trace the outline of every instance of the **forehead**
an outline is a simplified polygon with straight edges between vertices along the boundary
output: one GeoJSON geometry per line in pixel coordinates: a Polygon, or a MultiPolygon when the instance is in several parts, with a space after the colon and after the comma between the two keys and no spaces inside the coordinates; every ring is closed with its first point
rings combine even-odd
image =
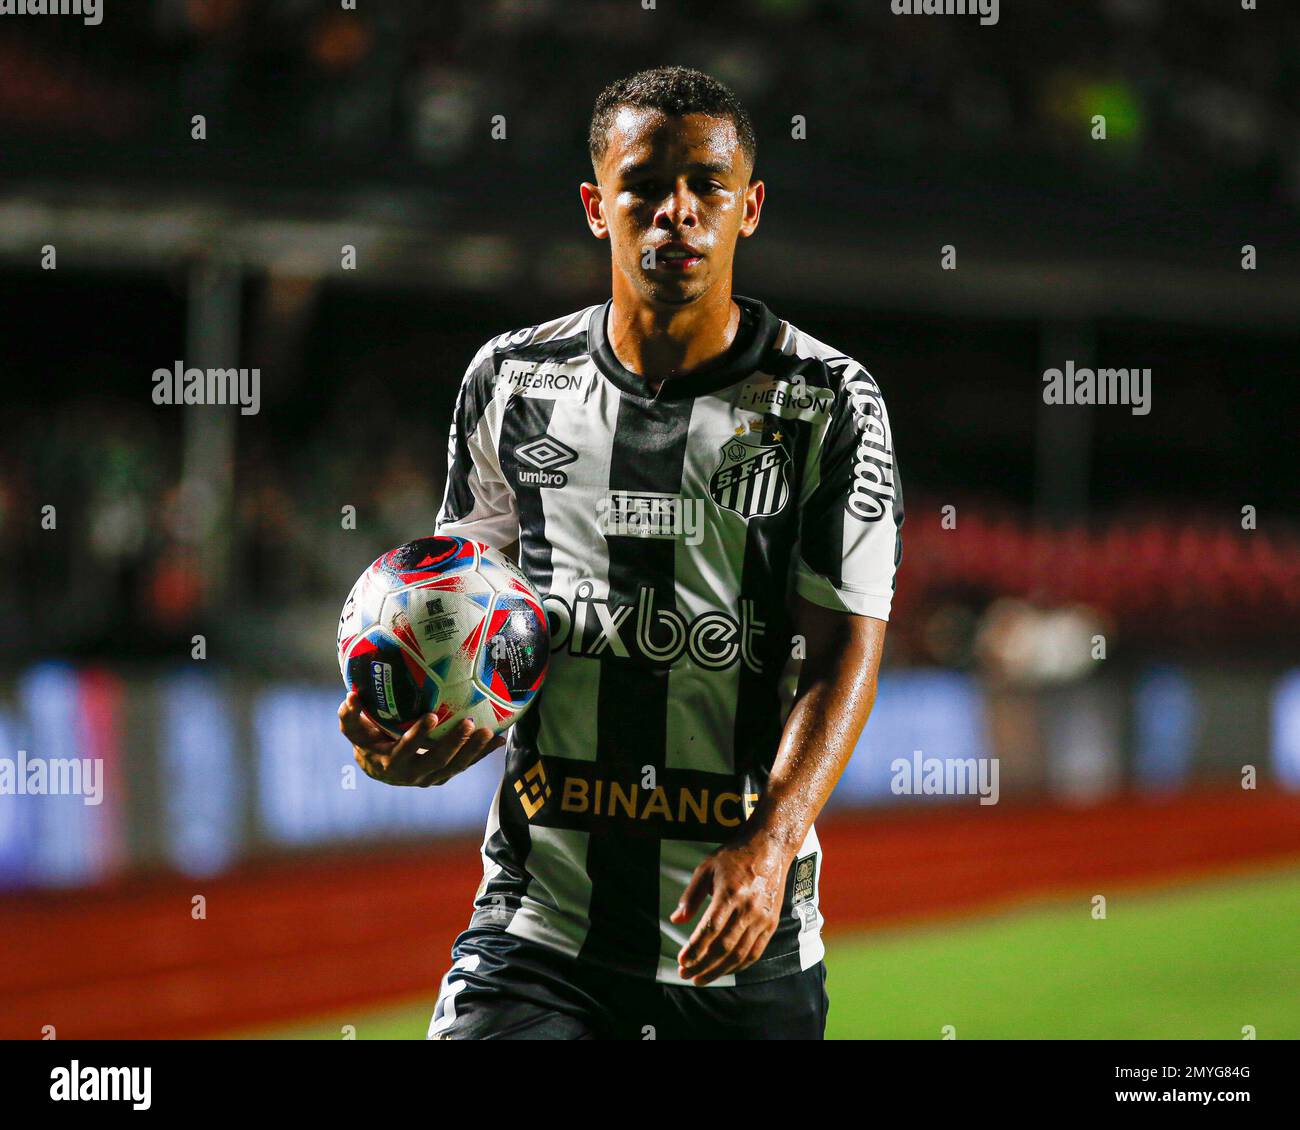
{"type": "Polygon", "coordinates": [[[745,165],[734,123],[730,120],[696,112],[680,116],[668,115],[658,110],[624,106],[617,109],[609,131],[604,166],[614,176],[642,165],[703,164],[739,171],[745,165]]]}

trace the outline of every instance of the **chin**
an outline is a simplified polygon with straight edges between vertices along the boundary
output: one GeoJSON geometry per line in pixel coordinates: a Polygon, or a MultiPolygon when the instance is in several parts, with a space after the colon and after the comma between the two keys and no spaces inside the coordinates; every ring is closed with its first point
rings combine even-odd
{"type": "Polygon", "coordinates": [[[667,285],[657,279],[654,283],[642,288],[642,293],[648,300],[665,305],[682,305],[694,301],[707,291],[707,287],[694,282],[689,284],[667,285]]]}

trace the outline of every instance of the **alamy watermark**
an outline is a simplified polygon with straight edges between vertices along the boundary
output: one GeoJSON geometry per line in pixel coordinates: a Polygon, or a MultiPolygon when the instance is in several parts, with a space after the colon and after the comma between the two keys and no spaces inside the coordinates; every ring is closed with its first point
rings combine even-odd
{"type": "Polygon", "coordinates": [[[978,15],[980,24],[984,26],[996,25],[999,18],[999,0],[891,0],[890,7],[891,12],[896,15],[978,15]]]}
{"type": "Polygon", "coordinates": [[[697,546],[703,542],[704,507],[703,500],[658,493],[615,490],[596,500],[596,510],[600,532],[608,536],[625,536],[655,539],[681,539],[686,545],[697,546]]]}
{"type": "Polygon", "coordinates": [[[1151,368],[1098,368],[1076,367],[1073,360],[1068,360],[1064,368],[1048,368],[1043,373],[1043,401],[1049,405],[1129,405],[1133,415],[1147,415],[1151,409],[1151,368]]]}
{"type": "Polygon", "coordinates": [[[102,0],[0,0],[0,15],[24,15],[79,16],[87,26],[98,26],[103,20],[102,0]]]}
{"type": "Polygon", "coordinates": [[[26,750],[19,750],[16,759],[0,758],[0,795],[34,796],[53,795],[80,796],[86,806],[98,806],[103,800],[104,771],[102,759],[82,758],[59,758],[53,759],[29,758],[26,750]]]}
{"type": "Polygon", "coordinates": [[[891,773],[890,788],[895,795],[979,796],[981,805],[997,804],[999,797],[999,762],[997,758],[949,758],[925,757],[918,749],[910,758],[896,758],[890,764],[891,773]]]}
{"type": "Polygon", "coordinates": [[[260,409],[260,369],[231,368],[217,369],[187,368],[183,361],[177,360],[171,369],[157,368],[152,375],[154,386],[152,397],[154,403],[160,405],[239,405],[241,415],[256,415],[260,409]]]}
{"type": "Polygon", "coordinates": [[[84,1065],[74,1058],[67,1067],[59,1066],[51,1070],[49,1094],[51,1101],[85,1101],[130,1103],[134,1110],[148,1110],[151,1106],[151,1067],[99,1067],[84,1065]]]}

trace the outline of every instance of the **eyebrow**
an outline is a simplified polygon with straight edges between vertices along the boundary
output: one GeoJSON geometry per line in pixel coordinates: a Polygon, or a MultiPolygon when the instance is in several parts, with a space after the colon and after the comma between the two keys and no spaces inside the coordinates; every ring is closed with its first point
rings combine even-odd
{"type": "MultiPolygon", "coordinates": [[[[733,171],[729,164],[721,162],[691,162],[684,167],[689,171],[696,173],[709,173],[717,175],[728,175],[733,171]]],[[[657,166],[651,162],[641,162],[618,169],[618,175],[624,179],[650,172],[658,172],[657,166]]]]}

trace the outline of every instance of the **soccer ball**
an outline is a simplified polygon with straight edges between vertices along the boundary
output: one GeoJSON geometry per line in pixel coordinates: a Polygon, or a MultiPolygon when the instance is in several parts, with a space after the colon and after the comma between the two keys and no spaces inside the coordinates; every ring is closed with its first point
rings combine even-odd
{"type": "Polygon", "coordinates": [[[441,736],[466,718],[499,734],[524,714],[542,685],[549,659],[549,632],[540,597],[521,571],[501,553],[480,543],[451,535],[417,538],[382,555],[357,580],[344,604],[337,635],[339,665],[345,685],[358,693],[364,712],[387,733],[396,738],[425,713],[438,718],[432,737],[441,736]]]}

